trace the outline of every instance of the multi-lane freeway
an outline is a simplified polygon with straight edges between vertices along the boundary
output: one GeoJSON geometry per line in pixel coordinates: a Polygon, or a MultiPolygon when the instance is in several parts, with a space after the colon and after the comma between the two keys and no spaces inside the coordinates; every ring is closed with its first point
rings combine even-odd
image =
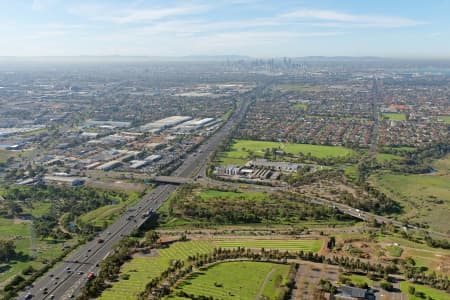
{"type": "MultiPolygon", "coordinates": [[[[32,299],[69,299],[79,294],[80,290],[86,281],[86,274],[92,272],[97,273],[99,263],[109,254],[113,247],[125,236],[129,235],[135,228],[139,228],[147,219],[150,212],[156,211],[162,204],[176,189],[176,185],[160,184],[144,197],[104,231],[93,240],[82,246],[35,283],[33,287],[18,298],[23,299],[32,294],[32,299]]],[[[192,153],[188,154],[181,165],[170,175],[174,178],[187,178],[196,181],[197,174],[201,175],[200,183],[224,185],[225,186],[233,184],[216,181],[205,177],[206,163],[208,158],[231,130],[233,126],[241,121],[251,101],[249,97],[239,102],[239,106],[228,121],[197,149],[192,153]]],[[[333,206],[344,213],[363,220],[369,217],[373,217],[379,222],[390,222],[397,226],[403,226],[400,222],[376,215],[360,211],[349,206],[316,197],[310,197],[309,201],[314,204],[327,205],[333,206]]],[[[252,188],[276,192],[277,189],[261,186],[252,188]]],[[[285,190],[285,186],[279,190],[285,190]]]]}
{"type": "MultiPolygon", "coordinates": [[[[149,212],[155,212],[169,196],[176,190],[177,186],[166,184],[160,184],[147,194],[134,206],[94,239],[73,252],[63,261],[36,282],[33,287],[20,295],[18,299],[68,299],[76,297],[86,281],[86,275],[91,272],[97,273],[99,269],[99,263],[109,254],[112,249],[123,237],[128,235],[135,229],[140,227],[149,217],[149,212]]],[[[243,97],[238,106],[228,121],[192,153],[188,154],[182,164],[170,175],[180,177],[193,178],[206,163],[208,158],[229,133],[233,126],[241,121],[250,103],[250,97],[243,97]]]]}

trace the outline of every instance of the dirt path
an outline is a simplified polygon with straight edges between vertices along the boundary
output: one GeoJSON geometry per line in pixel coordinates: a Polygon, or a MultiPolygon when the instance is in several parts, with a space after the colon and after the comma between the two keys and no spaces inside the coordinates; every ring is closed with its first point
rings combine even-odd
{"type": "Polygon", "coordinates": [[[260,299],[265,288],[265,287],[273,274],[276,271],[281,267],[279,266],[277,266],[273,268],[266,276],[263,283],[262,284],[258,293],[255,298],[257,300],[259,300],[260,299]]]}

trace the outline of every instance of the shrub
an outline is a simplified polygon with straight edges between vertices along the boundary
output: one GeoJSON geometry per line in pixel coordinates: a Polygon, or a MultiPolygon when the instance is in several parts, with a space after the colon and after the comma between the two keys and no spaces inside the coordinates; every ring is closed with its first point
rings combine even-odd
{"type": "Polygon", "coordinates": [[[391,291],[393,290],[393,286],[390,282],[384,281],[380,283],[380,287],[385,290],[387,291],[391,291]]]}

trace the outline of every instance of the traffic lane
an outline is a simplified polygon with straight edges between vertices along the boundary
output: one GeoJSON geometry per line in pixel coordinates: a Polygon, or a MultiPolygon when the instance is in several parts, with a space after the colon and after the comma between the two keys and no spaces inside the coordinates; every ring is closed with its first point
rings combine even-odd
{"type": "MultiPolygon", "coordinates": [[[[201,155],[196,159],[191,160],[195,155],[191,155],[174,173],[183,174],[189,175],[193,173],[196,169],[199,163],[202,162],[212,153],[213,149],[206,146],[204,147],[207,151],[202,155],[201,155]]],[[[243,101],[240,106],[237,115],[233,115],[228,122],[213,135],[210,141],[211,143],[216,145],[225,135],[230,128],[232,123],[244,115],[242,109],[248,107],[248,105],[244,105],[245,101],[243,101]]],[[[162,196],[162,192],[157,198],[155,209],[162,204],[165,199],[164,198],[168,197],[176,188],[171,189],[169,188],[166,194],[166,197],[162,196]]],[[[147,201],[148,197],[144,196],[142,201],[138,202],[141,203],[147,201]]],[[[127,228],[131,230],[137,226],[132,226],[127,228]]],[[[69,277],[64,281],[71,281],[71,277],[69,277]]],[[[107,250],[106,243],[103,247],[107,250]]],[[[64,265],[60,268],[64,269],[64,265]]]]}
{"type": "MultiPolygon", "coordinates": [[[[70,292],[63,295],[63,299],[67,299],[70,294],[76,294],[82,286],[83,285],[85,281],[81,280],[79,280],[72,285],[75,285],[75,287],[72,287],[70,292]]],[[[99,254],[100,257],[95,258],[94,261],[101,260],[102,260],[106,257],[102,257],[103,253],[99,254]]],[[[84,271],[88,273],[92,271],[91,269],[88,269],[84,271]]],[[[131,231],[136,226],[130,226],[133,228],[127,228],[131,231]]],[[[175,187],[171,187],[170,190],[174,190],[177,188],[175,187]]],[[[163,201],[165,197],[161,197],[162,202],[163,201]]],[[[155,205],[151,205],[151,207],[155,208],[155,205]]],[[[118,237],[117,243],[120,239],[118,237]]]]}
{"type": "MultiPolygon", "coordinates": [[[[72,271],[78,272],[79,267],[75,261],[85,260],[83,256],[90,255],[90,253],[98,251],[106,245],[98,244],[97,239],[100,237],[107,239],[110,237],[100,235],[95,240],[91,241],[80,250],[73,254],[62,264],[46,277],[41,280],[30,292],[31,293],[39,298],[45,299],[48,297],[66,281],[70,281],[70,277],[66,274],[72,274],[72,271]],[[59,281],[56,287],[52,286],[53,282],[52,278],[54,278],[59,276],[59,281]],[[41,289],[48,288],[48,293],[45,295],[41,289]],[[71,273],[67,273],[67,268],[70,268],[71,273]]],[[[129,223],[123,215],[120,219],[107,229],[113,231],[118,231],[119,227],[127,226],[130,228],[126,232],[130,232],[137,226],[133,224],[127,225],[129,223]]],[[[156,189],[153,196],[156,197],[165,191],[164,186],[156,189]]],[[[113,243],[117,243],[121,238],[121,236],[113,239],[113,243]]],[[[142,207],[147,207],[139,203],[133,208],[142,207]]],[[[126,234],[123,232],[122,236],[126,234]]],[[[101,254],[107,254],[105,253],[101,252],[101,254]]]]}

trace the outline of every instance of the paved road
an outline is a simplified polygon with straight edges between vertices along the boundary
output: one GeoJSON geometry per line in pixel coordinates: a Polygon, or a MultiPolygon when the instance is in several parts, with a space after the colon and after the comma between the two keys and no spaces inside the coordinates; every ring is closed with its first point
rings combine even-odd
{"type": "MultiPolygon", "coordinates": [[[[304,199],[312,204],[329,206],[337,209],[343,213],[364,221],[370,218],[374,218],[379,223],[391,223],[398,228],[402,228],[405,226],[403,223],[390,218],[359,210],[348,205],[322,198],[309,194],[301,194],[308,197],[304,199]]],[[[196,181],[198,183],[215,187],[224,188],[240,188],[243,184],[248,189],[258,191],[272,193],[276,193],[286,191],[290,191],[288,187],[273,187],[261,185],[238,183],[226,181],[215,180],[208,177],[204,176],[196,181]]],[[[448,240],[448,236],[444,233],[438,232],[409,225],[408,228],[409,231],[426,232],[431,236],[435,238],[448,240]]],[[[205,174],[204,168],[202,168],[200,174],[205,174]]]]}
{"type": "MultiPolygon", "coordinates": [[[[98,273],[98,265],[110,252],[113,247],[125,236],[130,234],[135,228],[139,228],[146,220],[149,212],[156,211],[169,196],[175,191],[177,187],[172,185],[162,184],[155,188],[133,207],[129,210],[93,240],[82,246],[67,257],[63,262],[59,264],[35,283],[32,289],[23,293],[18,297],[23,300],[29,292],[33,299],[69,299],[79,294],[80,290],[86,281],[86,275],[90,272],[98,273]]],[[[206,164],[209,157],[230,131],[234,125],[240,122],[245,115],[247,109],[251,102],[250,97],[244,96],[239,104],[237,108],[228,121],[207,140],[195,151],[187,156],[181,166],[170,175],[182,177],[195,177],[202,167],[206,164]]],[[[255,91],[259,90],[258,86],[255,91]]]]}

